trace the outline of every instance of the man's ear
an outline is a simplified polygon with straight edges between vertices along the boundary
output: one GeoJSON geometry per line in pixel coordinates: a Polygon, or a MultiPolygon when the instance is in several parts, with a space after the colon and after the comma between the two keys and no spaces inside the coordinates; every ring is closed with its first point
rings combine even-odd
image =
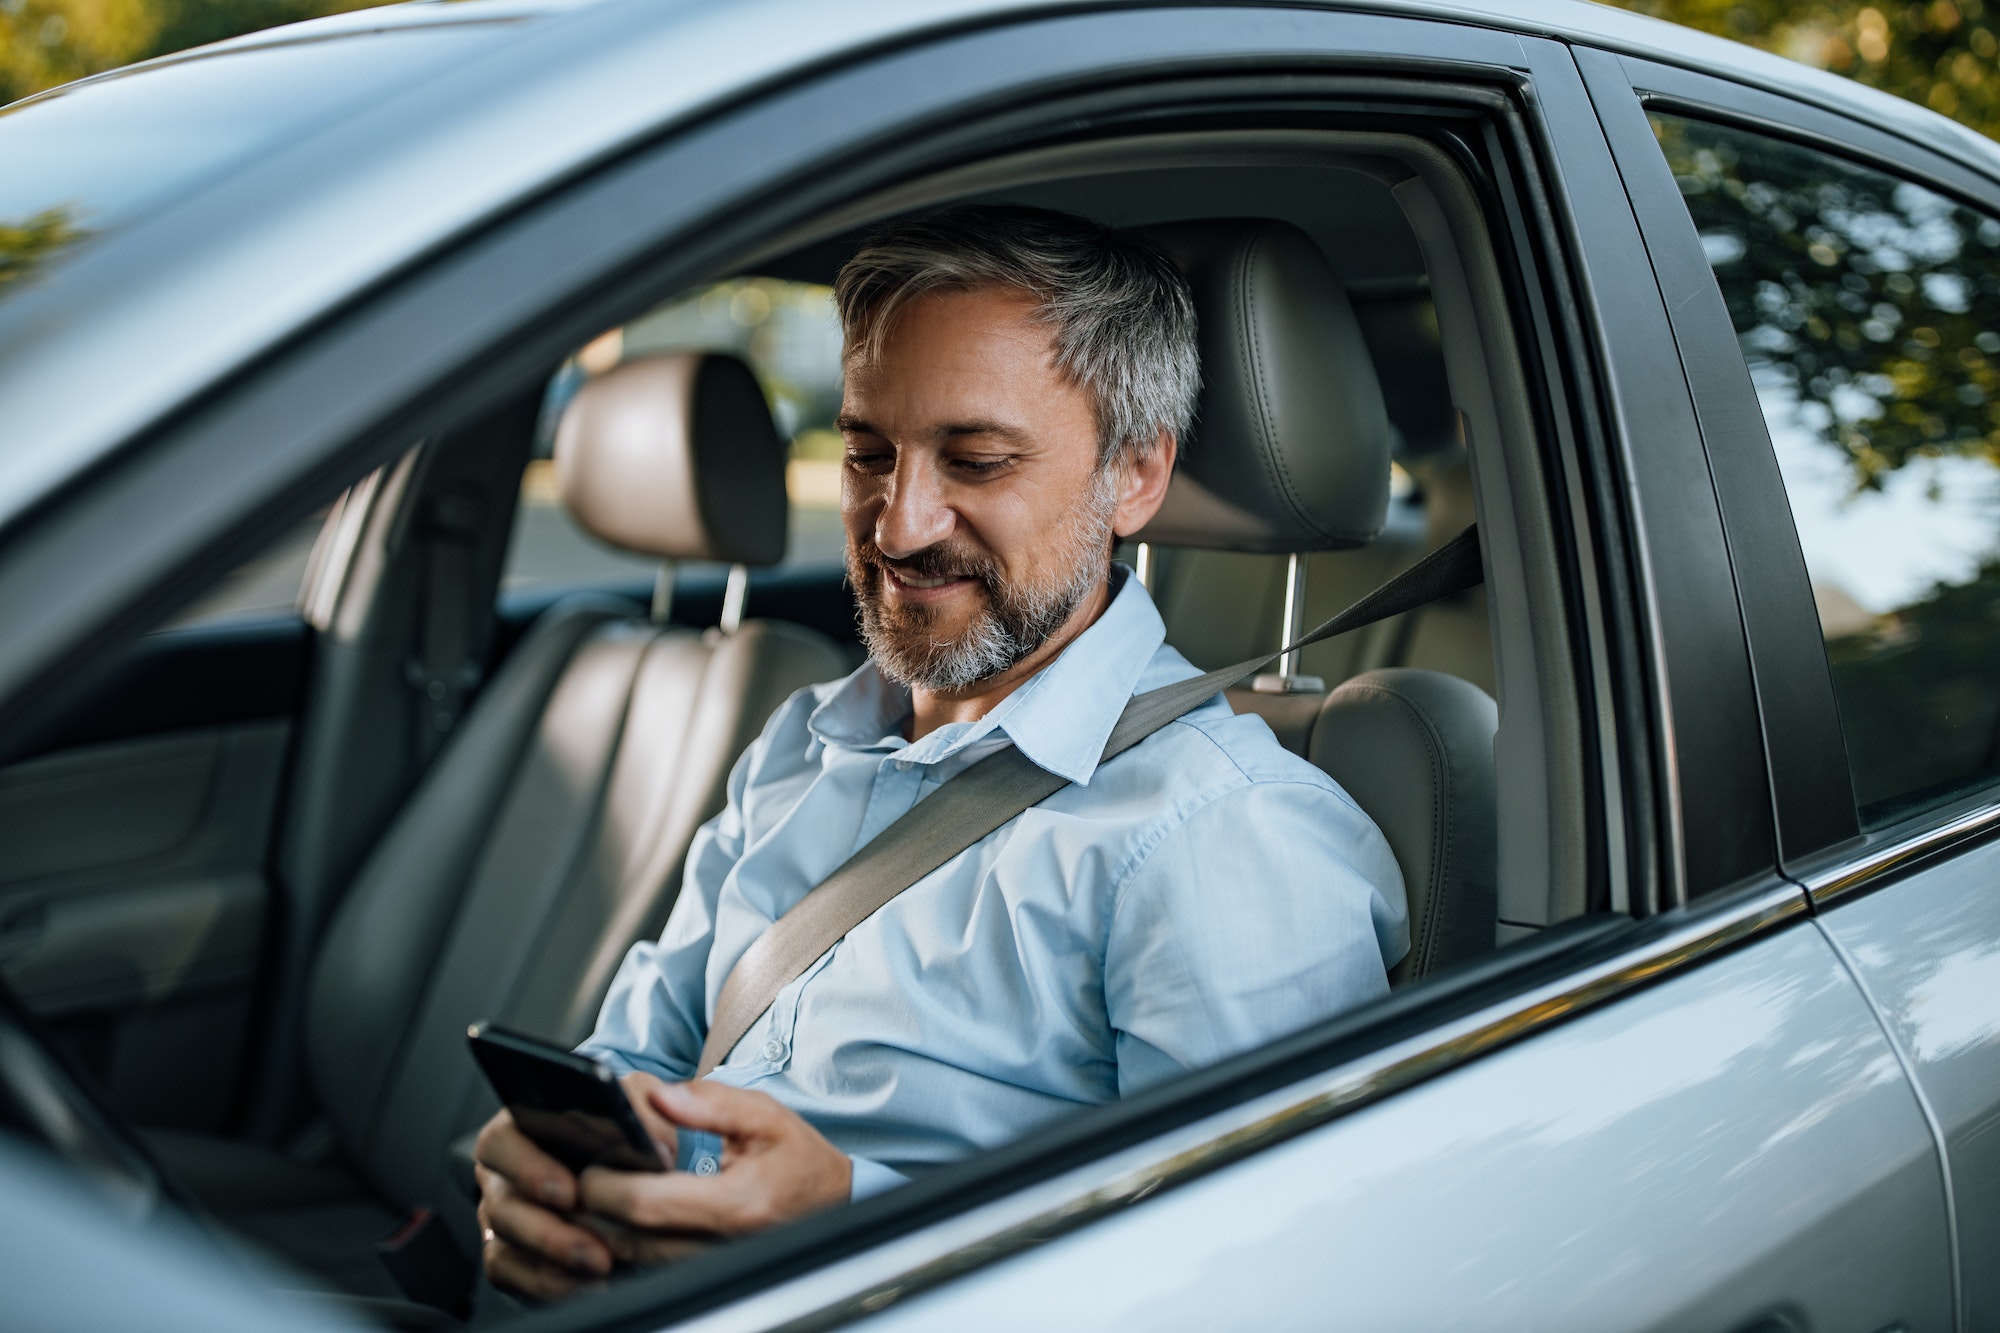
{"type": "Polygon", "coordinates": [[[1152,519],[1163,503],[1173,471],[1177,450],[1177,441],[1172,434],[1162,430],[1153,448],[1142,457],[1136,457],[1130,452],[1112,465],[1120,468],[1119,499],[1113,517],[1113,529],[1118,538],[1126,538],[1139,531],[1152,519]]]}

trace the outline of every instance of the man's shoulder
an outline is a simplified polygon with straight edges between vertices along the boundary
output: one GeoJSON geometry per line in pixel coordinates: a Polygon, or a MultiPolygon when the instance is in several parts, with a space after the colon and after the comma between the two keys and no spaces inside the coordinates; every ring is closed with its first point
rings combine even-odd
{"type": "Polygon", "coordinates": [[[1238,714],[1220,694],[1178,718],[1112,762],[1120,764],[1130,761],[1159,773],[1166,782],[1218,789],[1285,783],[1315,787],[1345,801],[1345,794],[1326,773],[1284,747],[1263,719],[1251,713],[1238,714]]]}
{"type": "MultiPolygon", "coordinates": [[[[1164,821],[1172,822],[1218,800],[1255,798],[1257,790],[1286,785],[1296,794],[1352,807],[1353,801],[1326,773],[1284,747],[1260,716],[1236,713],[1220,692],[1104,765],[1091,785],[1140,793],[1164,821]]],[[[1139,684],[1139,693],[1197,675],[1199,671],[1169,646],[1162,646],[1139,684]]]]}
{"type": "MultiPolygon", "coordinates": [[[[1262,718],[1250,713],[1237,714],[1220,692],[1143,741],[1115,763],[1130,758],[1155,766],[1189,765],[1189,778],[1234,774],[1243,785],[1290,782],[1316,786],[1346,798],[1335,783],[1317,767],[1285,748],[1262,718]]],[[[1200,670],[1169,645],[1160,646],[1138,686],[1141,692],[1194,677],[1200,670]]]]}

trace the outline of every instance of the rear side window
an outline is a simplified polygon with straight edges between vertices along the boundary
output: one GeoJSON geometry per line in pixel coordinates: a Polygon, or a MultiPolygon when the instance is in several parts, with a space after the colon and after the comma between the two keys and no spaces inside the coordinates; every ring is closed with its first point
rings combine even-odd
{"type": "Polygon", "coordinates": [[[1919,184],[1782,140],[1688,119],[1656,115],[1654,125],[1716,273],[1763,408],[1801,542],[1826,643],[1862,823],[1871,828],[2000,778],[2000,222],[1919,184]]]}
{"type": "Polygon", "coordinates": [[[786,565],[837,566],[843,560],[844,538],[839,512],[841,439],[833,425],[841,400],[841,337],[829,287],[755,276],[730,280],[692,291],[593,341],[565,364],[550,386],[534,460],[526,468],[502,588],[650,581],[656,562],[602,544],[572,521],[558,500],[551,456],[555,426],[563,408],[582,384],[632,358],[678,350],[727,351],[743,358],[758,377],[781,434],[791,441],[786,481],[790,502],[786,565]]]}

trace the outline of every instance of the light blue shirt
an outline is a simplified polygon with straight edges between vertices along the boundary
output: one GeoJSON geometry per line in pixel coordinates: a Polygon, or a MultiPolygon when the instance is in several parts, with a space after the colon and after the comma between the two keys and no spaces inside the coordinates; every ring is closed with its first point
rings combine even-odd
{"type": "MultiPolygon", "coordinates": [[[[726,809],[696,835],[681,892],[660,940],[634,945],[613,982],[585,1054],[676,1082],[692,1076],[725,977],[757,936],[875,835],[968,765],[1009,744],[1071,783],[877,910],[786,989],[710,1077],[770,1093],[855,1159],[855,1197],[1013,1139],[1064,1115],[1212,1063],[1387,993],[1386,968],[1407,950],[1407,915],[1400,871],[1380,830],[1327,775],[1281,747],[1261,718],[1236,715],[1219,696],[1104,765],[1097,760],[1130,696],[1198,673],[1164,641],[1164,625],[1144,588],[1120,565],[1108,610],[1054,661],[977,722],[947,725],[912,743],[902,738],[911,696],[866,664],[846,679],[801,690],[780,708],[730,773],[726,809]]],[[[715,1170],[705,1148],[695,1169],[715,1170]]]]}

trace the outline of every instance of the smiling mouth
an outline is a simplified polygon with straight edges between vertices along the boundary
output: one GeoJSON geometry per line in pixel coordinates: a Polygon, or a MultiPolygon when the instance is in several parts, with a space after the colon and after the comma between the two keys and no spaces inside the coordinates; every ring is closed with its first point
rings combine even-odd
{"type": "Polygon", "coordinates": [[[889,570],[891,577],[899,584],[913,589],[928,590],[939,588],[955,583],[969,581],[972,576],[966,575],[954,575],[938,577],[921,577],[893,570],[889,570]]]}

